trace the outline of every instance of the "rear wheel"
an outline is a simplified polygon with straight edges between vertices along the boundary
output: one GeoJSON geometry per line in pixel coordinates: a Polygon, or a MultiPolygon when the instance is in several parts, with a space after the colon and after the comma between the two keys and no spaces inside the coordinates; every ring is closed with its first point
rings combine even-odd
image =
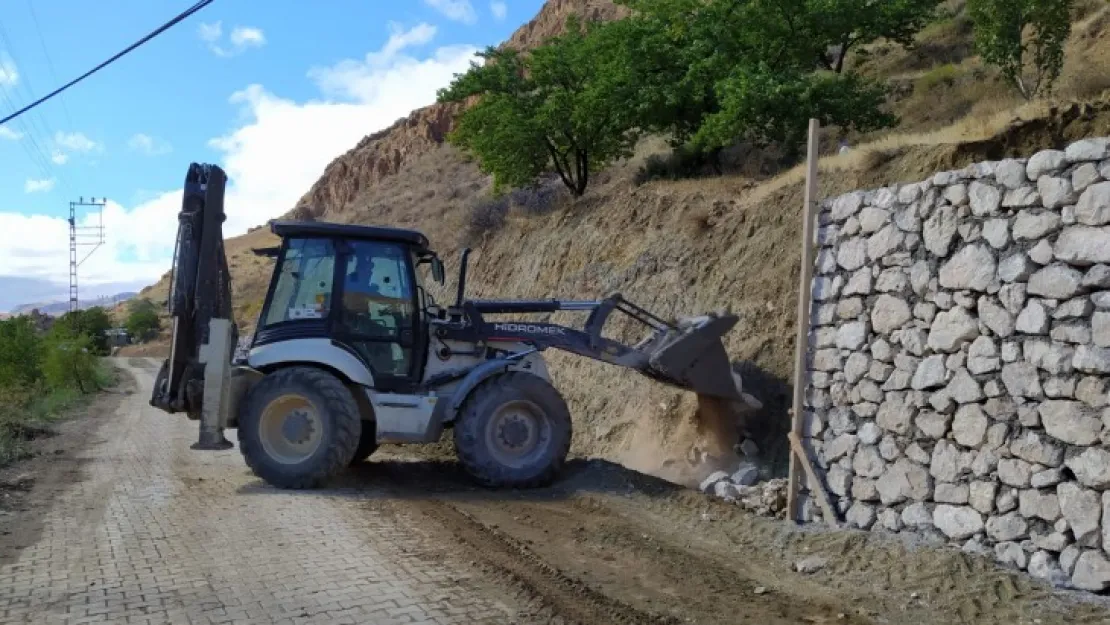
{"type": "Polygon", "coordinates": [[[267,375],[249,391],[239,422],[240,449],[248,465],[257,476],[274,486],[287,489],[313,488],[349,464],[354,456],[361,435],[361,421],[357,405],[349,390],[333,374],[310,367],[290,367],[267,375]]]}
{"type": "Polygon", "coordinates": [[[538,487],[550,484],[562,468],[569,450],[572,431],[571,419],[565,402],[557,390],[544,379],[526,373],[508,373],[493,377],[479,385],[465,401],[454,427],[454,440],[459,459],[466,471],[483,484],[496,487],[538,487]]]}

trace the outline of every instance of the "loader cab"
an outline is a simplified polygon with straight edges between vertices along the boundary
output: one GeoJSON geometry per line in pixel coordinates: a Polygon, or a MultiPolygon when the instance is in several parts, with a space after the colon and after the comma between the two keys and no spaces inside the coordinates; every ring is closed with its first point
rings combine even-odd
{"type": "MultiPolygon", "coordinates": [[[[269,291],[259,318],[252,349],[284,343],[303,352],[337,348],[347,353],[341,356],[349,361],[351,355],[369,370],[373,386],[380,391],[407,392],[421,381],[428,338],[423,314],[426,295],[416,265],[431,262],[435,276],[442,277],[442,264],[428,248],[428,239],[421,233],[409,230],[327,223],[272,221],[270,229],[282,239],[281,245],[269,252],[276,258],[269,291]]],[[[286,360],[299,358],[296,352],[282,356],[286,360]]],[[[366,382],[349,375],[356,382],[366,382]]]]}

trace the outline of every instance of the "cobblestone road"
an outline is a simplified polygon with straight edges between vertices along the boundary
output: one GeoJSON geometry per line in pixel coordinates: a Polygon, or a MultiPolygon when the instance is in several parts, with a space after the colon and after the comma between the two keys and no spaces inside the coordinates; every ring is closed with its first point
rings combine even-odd
{"type": "Polygon", "coordinates": [[[448,561],[386,507],[368,506],[365,486],[358,497],[344,497],[343,490],[291,493],[269,489],[247,471],[236,448],[226,452],[191,452],[197,431],[195,423],[159,412],[146,405],[157,362],[135,358],[125,363],[140,382],[138,391],[124,400],[115,416],[90,435],[82,475],[58,497],[44,517],[41,537],[0,570],[0,623],[437,623],[509,623],[515,610],[483,578],[448,561]]]}

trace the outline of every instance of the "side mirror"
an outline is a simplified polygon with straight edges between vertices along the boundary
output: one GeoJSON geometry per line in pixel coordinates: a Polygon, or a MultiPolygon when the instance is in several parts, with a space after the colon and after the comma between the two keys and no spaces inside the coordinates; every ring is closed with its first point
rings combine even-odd
{"type": "Polygon", "coordinates": [[[445,269],[442,260],[437,257],[432,259],[431,265],[431,269],[434,280],[439,284],[443,286],[445,279],[445,269]]]}

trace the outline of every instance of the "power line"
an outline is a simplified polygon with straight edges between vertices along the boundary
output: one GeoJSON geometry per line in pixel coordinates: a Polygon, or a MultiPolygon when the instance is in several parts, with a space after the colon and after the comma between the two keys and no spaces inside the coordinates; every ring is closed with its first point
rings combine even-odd
{"type": "Polygon", "coordinates": [[[0,120],[1,125],[32,109],[110,64],[131,51],[202,9],[214,0],[201,0],[157,29],[82,75],[32,103],[0,120]]]}
{"type": "MultiPolygon", "coordinates": [[[[67,193],[72,194],[67,177],[62,172],[51,167],[52,157],[45,153],[36,137],[36,132],[41,132],[45,127],[46,142],[55,134],[40,108],[34,114],[18,120],[24,129],[27,140],[32,146],[40,159],[40,167],[48,179],[54,178],[58,180],[67,193]]],[[[17,67],[23,66],[8,35],[5,28],[0,23],[0,41],[4,46],[17,67]]],[[[17,86],[10,89],[13,97],[17,91],[22,90],[25,95],[23,102],[34,97],[34,91],[30,76],[18,81],[17,86]]],[[[4,98],[10,107],[15,108],[14,102],[5,89],[4,98]]]]}
{"type": "MultiPolygon", "coordinates": [[[[32,0],[27,0],[27,6],[32,18],[50,73],[52,79],[57,83],[58,80],[51,57],[48,50],[45,40],[32,0]]],[[[66,119],[68,125],[71,130],[75,127],[69,113],[66,99],[63,95],[60,99],[66,119]]]]}

